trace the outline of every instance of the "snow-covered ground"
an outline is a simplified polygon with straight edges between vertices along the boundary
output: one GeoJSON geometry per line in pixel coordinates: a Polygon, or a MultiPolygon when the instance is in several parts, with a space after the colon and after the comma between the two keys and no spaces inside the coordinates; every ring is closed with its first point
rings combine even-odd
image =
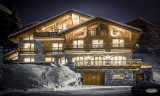
{"type": "Polygon", "coordinates": [[[77,88],[73,87],[76,89],[79,89],[77,90],[66,90],[60,91],[60,90],[55,91],[49,90],[46,91],[46,90],[33,91],[33,90],[24,91],[20,90],[14,90],[10,91],[8,90],[2,93],[0,93],[0,95],[8,95],[12,94],[12,96],[76,96],[74,95],[79,96],[132,96],[131,93],[131,86],[81,86],[77,88]]]}

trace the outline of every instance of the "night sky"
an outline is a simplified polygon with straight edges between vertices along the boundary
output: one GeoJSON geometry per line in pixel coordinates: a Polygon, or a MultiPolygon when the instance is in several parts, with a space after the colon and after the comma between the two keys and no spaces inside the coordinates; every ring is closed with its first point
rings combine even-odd
{"type": "Polygon", "coordinates": [[[36,21],[42,21],[46,19],[59,14],[65,11],[72,9],[74,9],[81,12],[97,17],[98,16],[107,18],[124,23],[132,19],[139,17],[141,17],[147,20],[155,20],[159,18],[160,18],[160,0],[11,0],[15,2],[21,19],[23,24],[25,25],[36,21]]]}

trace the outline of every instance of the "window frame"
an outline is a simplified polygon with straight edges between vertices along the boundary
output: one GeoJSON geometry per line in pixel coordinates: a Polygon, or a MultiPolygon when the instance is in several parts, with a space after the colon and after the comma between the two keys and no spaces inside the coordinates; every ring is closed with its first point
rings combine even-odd
{"type": "Polygon", "coordinates": [[[23,62],[28,63],[24,60],[28,58],[29,60],[29,62],[34,62],[35,61],[34,57],[23,57],[23,62]]]}

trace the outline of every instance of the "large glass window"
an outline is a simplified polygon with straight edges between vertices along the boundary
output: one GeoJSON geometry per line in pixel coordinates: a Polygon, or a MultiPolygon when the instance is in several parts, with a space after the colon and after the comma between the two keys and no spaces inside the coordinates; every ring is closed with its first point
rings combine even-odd
{"type": "Polygon", "coordinates": [[[25,51],[30,50],[34,50],[34,43],[24,43],[23,46],[24,50],[27,50],[25,51]]]}
{"type": "Polygon", "coordinates": [[[84,41],[82,40],[74,40],[73,43],[73,48],[83,48],[84,47],[83,44],[84,46],[84,41]]]}
{"type": "Polygon", "coordinates": [[[60,57],[58,61],[60,62],[58,63],[64,65],[67,64],[67,59],[64,57],[61,57],[61,59],[60,57]]]}
{"type": "Polygon", "coordinates": [[[103,40],[92,40],[92,47],[95,48],[103,48],[103,40]]]}
{"type": "Polygon", "coordinates": [[[112,47],[124,47],[124,39],[113,39],[112,42],[112,47]]]}
{"type": "Polygon", "coordinates": [[[24,57],[24,62],[34,62],[34,57],[24,57]]]}
{"type": "Polygon", "coordinates": [[[126,57],[122,56],[115,56],[111,58],[111,64],[114,65],[125,65],[126,63],[126,57]]]}
{"type": "Polygon", "coordinates": [[[61,44],[63,43],[52,43],[52,50],[62,50],[63,45],[61,44]]]}
{"type": "Polygon", "coordinates": [[[79,24],[79,15],[76,14],[72,14],[72,19],[73,25],[75,25],[79,24]]]}
{"type": "Polygon", "coordinates": [[[48,62],[54,62],[55,61],[54,57],[45,57],[45,61],[48,62]]]}

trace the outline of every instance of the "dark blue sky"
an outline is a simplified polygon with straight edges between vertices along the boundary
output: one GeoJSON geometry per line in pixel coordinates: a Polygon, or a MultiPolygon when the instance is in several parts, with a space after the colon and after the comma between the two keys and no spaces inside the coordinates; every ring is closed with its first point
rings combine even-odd
{"type": "Polygon", "coordinates": [[[51,17],[68,10],[73,9],[77,10],[81,12],[86,13],[93,16],[97,17],[98,16],[107,18],[112,19],[116,21],[123,22],[123,23],[127,21],[137,17],[141,17],[148,20],[155,20],[159,18],[160,18],[160,0],[14,0],[18,9],[21,19],[23,24],[26,24],[31,23],[37,21],[42,21],[46,19],[51,17]]]}

